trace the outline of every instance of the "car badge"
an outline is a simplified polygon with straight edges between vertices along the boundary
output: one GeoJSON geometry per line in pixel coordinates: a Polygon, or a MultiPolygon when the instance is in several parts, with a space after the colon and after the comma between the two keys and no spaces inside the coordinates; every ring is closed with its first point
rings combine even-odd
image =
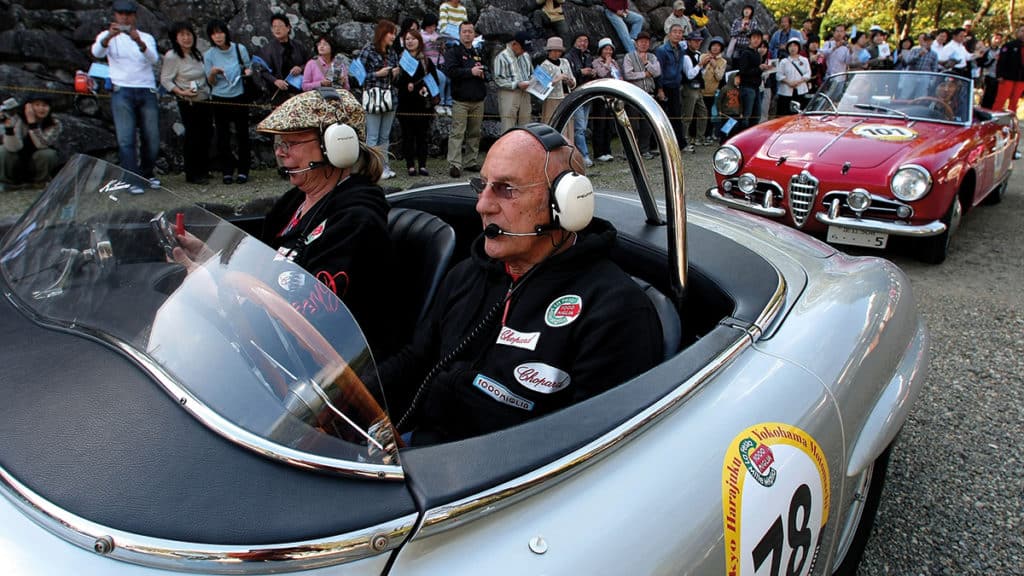
{"type": "Polygon", "coordinates": [[[561,327],[570,324],[578,318],[582,311],[582,298],[577,295],[565,295],[555,299],[549,306],[545,314],[545,323],[551,327],[561,327]]]}

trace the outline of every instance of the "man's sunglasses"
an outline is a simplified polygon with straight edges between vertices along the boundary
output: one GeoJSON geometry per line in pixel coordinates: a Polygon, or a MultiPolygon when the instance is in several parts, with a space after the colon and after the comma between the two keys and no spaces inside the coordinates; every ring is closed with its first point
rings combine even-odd
{"type": "Polygon", "coordinates": [[[528,184],[518,185],[511,185],[506,182],[489,182],[480,177],[472,177],[469,181],[471,187],[478,195],[482,194],[487,187],[490,186],[494,194],[500,198],[507,200],[513,200],[519,197],[518,191],[523,189],[546,184],[545,182],[536,182],[528,184]]]}

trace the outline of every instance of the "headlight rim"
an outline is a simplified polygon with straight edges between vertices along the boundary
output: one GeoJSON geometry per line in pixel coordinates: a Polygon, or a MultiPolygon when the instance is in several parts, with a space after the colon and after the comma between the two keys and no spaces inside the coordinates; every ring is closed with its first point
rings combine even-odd
{"type": "Polygon", "coordinates": [[[743,154],[737,147],[731,144],[725,144],[715,151],[712,160],[712,165],[715,172],[721,176],[728,177],[736,175],[742,167],[743,163],[743,154]],[[731,151],[735,156],[735,169],[728,171],[721,170],[719,164],[719,154],[724,151],[731,151]]]}
{"type": "Polygon", "coordinates": [[[890,190],[897,199],[907,202],[915,202],[921,200],[929,194],[933,185],[933,181],[930,172],[925,168],[917,164],[906,164],[901,166],[894,172],[890,182],[890,190]],[[923,191],[917,195],[907,195],[902,193],[896,186],[896,181],[900,174],[909,171],[915,172],[923,176],[925,185],[923,191]]]}

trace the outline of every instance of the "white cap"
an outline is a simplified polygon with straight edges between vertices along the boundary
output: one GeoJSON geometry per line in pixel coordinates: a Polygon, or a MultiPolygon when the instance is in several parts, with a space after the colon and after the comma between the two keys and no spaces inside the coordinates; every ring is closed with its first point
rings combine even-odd
{"type": "Polygon", "coordinates": [[[610,46],[614,47],[612,40],[606,37],[601,39],[598,43],[598,54],[606,46],[610,46]]]}

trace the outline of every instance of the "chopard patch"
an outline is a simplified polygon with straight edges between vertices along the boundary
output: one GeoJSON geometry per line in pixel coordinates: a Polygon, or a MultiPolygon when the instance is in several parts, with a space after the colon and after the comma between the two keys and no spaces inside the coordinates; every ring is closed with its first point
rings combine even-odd
{"type": "Polygon", "coordinates": [[[486,377],[479,373],[474,380],[473,385],[493,399],[499,402],[527,411],[532,411],[534,407],[534,403],[513,393],[497,382],[486,377]]]}
{"type": "Polygon", "coordinates": [[[326,219],[313,229],[307,237],[305,241],[307,245],[311,243],[320,237],[323,233],[326,227],[326,219]]]}
{"type": "Polygon", "coordinates": [[[569,374],[557,368],[543,363],[532,362],[519,365],[514,370],[514,375],[517,382],[527,388],[540,393],[549,394],[560,391],[568,386],[571,380],[569,374]]]}
{"type": "Polygon", "coordinates": [[[277,279],[279,286],[283,289],[290,292],[300,289],[305,285],[306,274],[296,271],[286,271],[279,274],[277,279]]]}
{"type": "Polygon", "coordinates": [[[531,333],[520,332],[508,327],[503,327],[498,336],[496,343],[500,344],[529,350],[534,351],[539,340],[540,332],[529,332],[531,333]]]}
{"type": "Polygon", "coordinates": [[[555,299],[549,306],[545,314],[545,321],[548,326],[553,327],[559,327],[567,325],[574,321],[581,314],[582,308],[582,300],[580,296],[576,295],[565,295],[555,299]]]}

